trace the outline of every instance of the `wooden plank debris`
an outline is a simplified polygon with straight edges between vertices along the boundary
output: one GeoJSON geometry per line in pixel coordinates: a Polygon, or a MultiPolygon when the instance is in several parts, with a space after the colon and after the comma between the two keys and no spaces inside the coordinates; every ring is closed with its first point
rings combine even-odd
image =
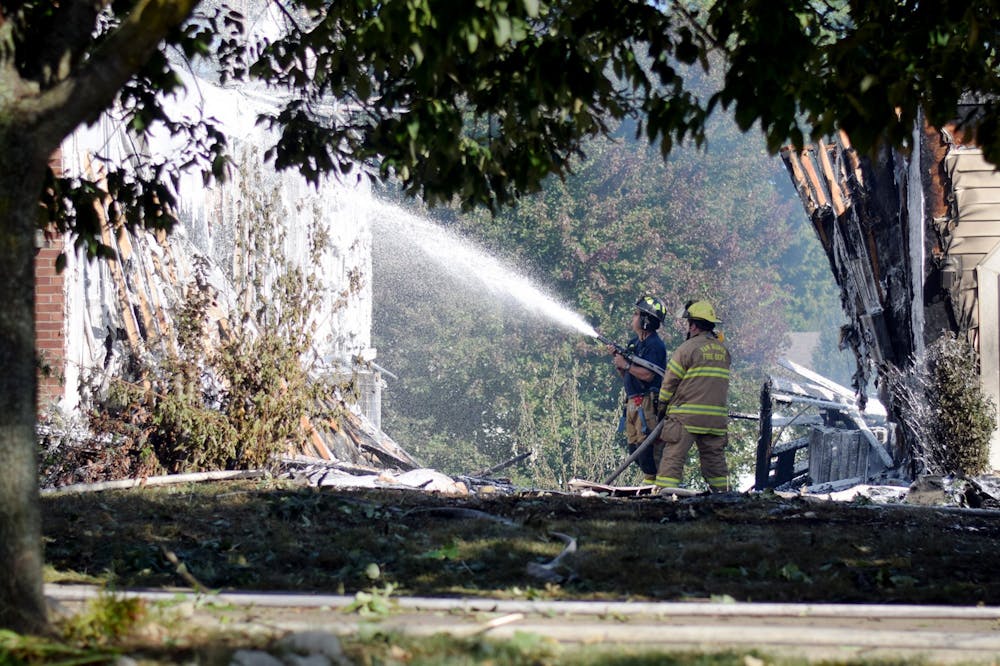
{"type": "MultiPolygon", "coordinates": [[[[582,479],[573,478],[567,484],[571,491],[575,492],[603,494],[620,497],[632,496],[655,495],[661,490],[653,485],[629,486],[614,486],[582,479]]],[[[699,495],[699,491],[683,488],[673,488],[666,492],[671,495],[686,497],[699,495]]]]}
{"type": "Polygon", "coordinates": [[[487,478],[492,475],[524,460],[530,457],[535,451],[531,450],[519,454],[503,462],[469,476],[479,478],[487,478]]]}
{"type": "Polygon", "coordinates": [[[300,426],[306,434],[307,438],[306,446],[310,446],[317,457],[326,460],[331,460],[332,456],[323,439],[310,420],[306,415],[301,415],[300,426]]]}
{"type": "Polygon", "coordinates": [[[783,358],[778,365],[794,374],[794,378],[770,376],[761,391],[761,414],[768,414],[768,419],[761,419],[755,474],[755,489],[795,487],[859,477],[865,480],[894,466],[888,442],[882,442],[872,429],[874,422],[888,435],[888,429],[884,429],[884,416],[879,413],[869,413],[862,410],[856,397],[846,388],[812,371],[783,358]],[[780,437],[792,425],[809,428],[807,435],[784,441],[780,437]],[[791,417],[780,417],[770,413],[775,406],[795,407],[799,410],[791,417]]]}
{"type": "Polygon", "coordinates": [[[209,481],[263,478],[267,473],[263,470],[224,470],[220,471],[199,472],[115,480],[84,484],[74,484],[51,488],[43,488],[38,492],[42,495],[57,495],[152,486],[158,486],[209,481]]]}

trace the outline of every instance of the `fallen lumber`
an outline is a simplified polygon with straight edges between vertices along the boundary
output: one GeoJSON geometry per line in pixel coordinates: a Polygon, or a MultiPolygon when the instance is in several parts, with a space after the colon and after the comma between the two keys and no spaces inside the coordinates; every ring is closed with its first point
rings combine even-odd
{"type": "Polygon", "coordinates": [[[261,478],[267,473],[263,470],[225,470],[133,478],[85,484],[72,484],[67,486],[43,488],[38,492],[42,495],[66,494],[151,486],[219,480],[261,478]]]}
{"type": "Polygon", "coordinates": [[[529,450],[494,466],[471,475],[470,476],[477,478],[488,478],[490,475],[503,470],[529,457],[533,454],[533,450],[529,450]]]}

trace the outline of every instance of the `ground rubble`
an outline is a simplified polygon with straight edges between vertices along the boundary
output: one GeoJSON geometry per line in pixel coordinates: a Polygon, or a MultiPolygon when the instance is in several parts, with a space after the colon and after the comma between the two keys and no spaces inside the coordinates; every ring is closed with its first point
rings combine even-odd
{"type": "Polygon", "coordinates": [[[895,480],[891,483],[881,484],[865,482],[858,478],[805,487],[798,491],[790,490],[776,491],[780,495],[786,497],[809,496],[838,501],[852,501],[863,500],[878,504],[904,503],[913,505],[972,508],[1000,509],[1000,477],[992,475],[969,477],[950,477],[927,475],[908,483],[895,480]]]}
{"type": "MultiPolygon", "coordinates": [[[[193,473],[146,476],[134,471],[110,443],[96,436],[79,420],[67,418],[39,425],[39,438],[45,444],[44,459],[51,461],[40,470],[42,494],[92,491],[233,478],[278,477],[316,488],[416,490],[455,498],[500,494],[569,492],[573,494],[622,497],[654,495],[654,486],[611,485],[574,478],[561,489],[523,489],[498,474],[532,454],[527,451],[488,469],[466,474],[450,475],[423,465],[403,448],[360,415],[345,413],[342,424],[309,424],[306,443],[275,460],[267,469],[245,470],[216,470],[193,473]]],[[[852,477],[824,483],[778,486],[773,492],[784,497],[802,496],[838,501],[863,501],[878,504],[897,503],[991,509],[1000,508],[1000,476],[955,477],[925,476],[912,480],[891,475],[891,469],[879,477],[852,477]]],[[[679,496],[699,495],[697,490],[683,489],[675,493],[679,496]]]]}
{"type": "MultiPolygon", "coordinates": [[[[276,477],[312,487],[349,490],[364,489],[387,489],[414,490],[449,497],[464,497],[502,494],[567,492],[586,496],[647,497],[656,493],[654,485],[614,486],[578,479],[569,480],[566,490],[532,490],[517,487],[509,478],[466,475],[449,475],[431,468],[419,467],[407,469],[378,467],[296,454],[281,457],[273,468],[256,470],[227,470],[123,479],[111,479],[90,483],[42,487],[42,494],[81,492],[239,478],[276,477]]],[[[877,504],[902,504],[979,509],[1000,509],[1000,476],[950,477],[927,475],[910,482],[900,479],[866,480],[855,478],[820,484],[773,490],[775,494],[783,498],[804,497],[834,501],[859,501],[877,504]]],[[[679,489],[673,492],[681,498],[704,494],[688,489],[679,489]]]]}
{"type": "MultiPolygon", "coordinates": [[[[918,505],[1000,509],[1000,476],[985,475],[974,477],[921,476],[911,483],[900,479],[885,479],[883,483],[856,478],[802,487],[796,490],[777,490],[776,494],[783,497],[810,497],[835,501],[866,501],[878,504],[904,503],[918,505]]],[[[451,476],[430,468],[420,468],[403,471],[345,466],[340,463],[301,456],[283,460],[283,476],[316,487],[331,487],[347,489],[370,488],[412,488],[454,497],[484,494],[521,492],[509,479],[460,475],[451,476]]],[[[645,496],[656,494],[655,486],[612,486],[574,478],[567,484],[569,492],[586,495],[645,496]]],[[[682,489],[676,493],[680,496],[698,495],[697,491],[682,489]]]]}
{"type": "Polygon", "coordinates": [[[465,476],[453,477],[428,467],[405,470],[380,469],[345,465],[337,462],[299,456],[283,459],[281,476],[314,487],[328,487],[345,489],[378,488],[412,488],[449,496],[466,496],[473,492],[490,492],[487,487],[496,490],[513,490],[509,481],[484,479],[465,476]]]}

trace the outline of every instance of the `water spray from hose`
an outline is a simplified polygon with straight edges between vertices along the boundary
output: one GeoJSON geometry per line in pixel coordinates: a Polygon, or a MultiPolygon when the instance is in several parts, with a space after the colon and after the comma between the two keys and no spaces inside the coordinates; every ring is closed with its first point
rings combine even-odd
{"type": "Polygon", "coordinates": [[[383,242],[404,244],[408,250],[415,249],[460,280],[476,282],[479,287],[504,300],[510,301],[535,315],[546,318],[563,328],[596,338],[600,335],[581,315],[571,310],[543,292],[515,269],[507,266],[470,241],[459,236],[427,219],[410,213],[392,205],[375,201],[369,204],[374,227],[383,242]]]}

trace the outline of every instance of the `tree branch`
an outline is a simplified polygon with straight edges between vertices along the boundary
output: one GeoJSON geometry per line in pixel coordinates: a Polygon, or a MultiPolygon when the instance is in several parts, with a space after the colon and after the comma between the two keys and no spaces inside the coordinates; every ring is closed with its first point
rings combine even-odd
{"type": "Polygon", "coordinates": [[[193,12],[201,0],[139,0],[135,7],[103,44],[93,52],[79,73],[71,76],[29,102],[23,101],[19,104],[23,118],[38,131],[40,145],[53,144],[52,149],[81,123],[97,117],[100,112],[109,107],[120,89],[146,62],[171,30],[183,23],[193,12]]]}
{"type": "Polygon", "coordinates": [[[726,49],[725,45],[719,42],[715,35],[710,32],[707,27],[697,20],[695,16],[681,3],[677,2],[672,2],[671,4],[674,10],[678,12],[685,20],[695,33],[699,34],[707,43],[720,50],[728,54],[728,50],[726,49]]]}

